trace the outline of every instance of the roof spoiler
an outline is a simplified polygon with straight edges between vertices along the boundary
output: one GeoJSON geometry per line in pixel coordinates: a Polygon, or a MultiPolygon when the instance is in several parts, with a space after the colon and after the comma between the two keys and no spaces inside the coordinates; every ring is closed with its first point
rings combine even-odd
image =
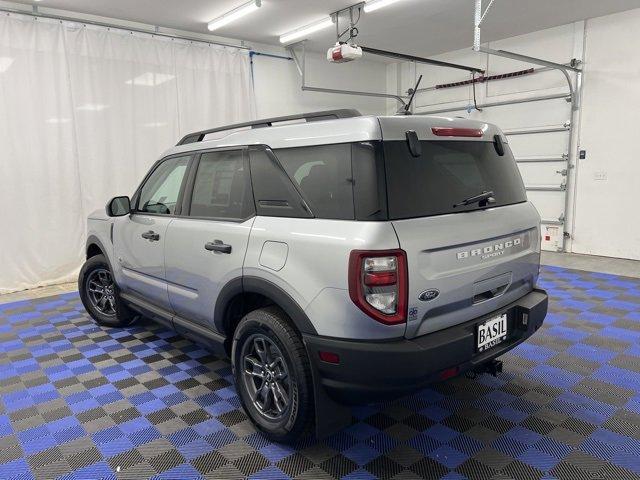
{"type": "Polygon", "coordinates": [[[305,113],[301,114],[268,118],[254,121],[235,124],[195,132],[188,134],[181,139],[177,145],[181,145],[203,141],[206,135],[213,133],[232,130],[249,127],[252,129],[270,127],[275,123],[299,120],[304,120],[307,122],[357,117],[361,116],[360,112],[354,109],[339,109],[337,110],[331,110],[305,113]]]}

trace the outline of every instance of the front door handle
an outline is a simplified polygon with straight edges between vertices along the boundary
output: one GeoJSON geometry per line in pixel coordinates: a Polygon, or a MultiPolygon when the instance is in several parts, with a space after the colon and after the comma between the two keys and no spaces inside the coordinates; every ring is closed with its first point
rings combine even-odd
{"type": "Polygon", "coordinates": [[[219,240],[215,240],[214,242],[207,242],[205,245],[205,250],[228,254],[230,254],[232,250],[232,246],[227,244],[221,243],[223,242],[219,240]]]}
{"type": "Polygon", "coordinates": [[[156,233],[153,231],[149,231],[141,234],[142,238],[152,241],[157,241],[160,239],[160,235],[156,233]]]}

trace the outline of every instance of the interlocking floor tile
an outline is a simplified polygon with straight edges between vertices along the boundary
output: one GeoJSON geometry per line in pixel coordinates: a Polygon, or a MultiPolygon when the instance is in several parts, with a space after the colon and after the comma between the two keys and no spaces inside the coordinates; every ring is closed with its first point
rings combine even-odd
{"type": "Polygon", "coordinates": [[[192,479],[248,478],[255,479],[448,479],[640,479],[640,280],[544,266],[540,284],[550,292],[550,311],[542,329],[532,338],[503,357],[505,371],[498,376],[460,377],[436,384],[396,402],[354,408],[352,426],[322,441],[305,439],[292,446],[270,443],[252,426],[239,406],[229,363],[179,335],[144,319],[125,329],[100,328],[87,316],[76,293],[0,305],[0,479],[192,479]]]}

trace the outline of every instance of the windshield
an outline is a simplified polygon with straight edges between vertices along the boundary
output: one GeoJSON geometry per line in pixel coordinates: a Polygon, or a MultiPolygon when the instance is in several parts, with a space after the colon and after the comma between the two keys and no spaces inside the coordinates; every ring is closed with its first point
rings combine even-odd
{"type": "Polygon", "coordinates": [[[526,193],[520,174],[508,145],[504,144],[505,150],[503,157],[498,155],[492,142],[462,141],[421,141],[421,156],[413,157],[406,141],[385,141],[383,144],[387,185],[387,196],[389,219],[399,219],[429,216],[470,211],[487,208],[483,202],[453,207],[466,199],[491,190],[496,201],[488,206],[492,208],[526,201],[526,193]]]}

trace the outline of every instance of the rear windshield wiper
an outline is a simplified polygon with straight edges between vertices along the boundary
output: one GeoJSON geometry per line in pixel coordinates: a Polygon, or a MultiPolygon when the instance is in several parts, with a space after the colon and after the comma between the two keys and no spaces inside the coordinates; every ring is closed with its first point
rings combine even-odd
{"type": "Polygon", "coordinates": [[[453,205],[453,209],[461,206],[465,206],[477,203],[482,207],[496,202],[493,191],[484,191],[477,195],[468,198],[457,204],[453,205]]]}

